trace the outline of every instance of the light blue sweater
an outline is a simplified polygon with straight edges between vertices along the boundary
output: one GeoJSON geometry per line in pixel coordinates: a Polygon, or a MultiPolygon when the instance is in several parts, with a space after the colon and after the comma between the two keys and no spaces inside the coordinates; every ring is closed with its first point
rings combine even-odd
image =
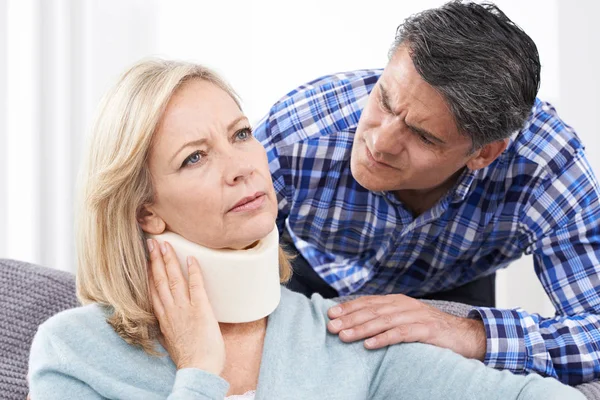
{"type": "MultiPolygon", "coordinates": [[[[362,399],[445,399],[503,399],[585,399],[581,393],[550,378],[542,378],[536,375],[518,376],[486,367],[480,362],[466,359],[450,351],[425,344],[402,344],[374,351],[365,350],[361,342],[346,344],[326,331],[327,310],[333,303],[316,295],[310,300],[283,287],[281,303],[274,313],[269,316],[255,400],[310,399],[338,399],[343,400],[362,399]]],[[[89,305],[61,312],[41,325],[32,344],[29,367],[30,392],[33,400],[54,399],[196,399],[223,399],[230,385],[220,377],[197,369],[177,370],[170,357],[152,357],[122,340],[105,321],[107,310],[97,305],[89,305]]],[[[157,349],[164,350],[157,342],[157,349]]]]}

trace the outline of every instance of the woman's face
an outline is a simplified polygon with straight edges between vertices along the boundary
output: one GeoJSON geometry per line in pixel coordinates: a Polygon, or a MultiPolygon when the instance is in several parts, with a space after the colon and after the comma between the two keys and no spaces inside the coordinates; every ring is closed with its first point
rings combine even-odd
{"type": "Polygon", "coordinates": [[[194,79],[180,86],[171,99],[153,139],[148,161],[154,189],[154,202],[146,207],[141,222],[143,229],[151,234],[158,234],[167,229],[206,247],[242,249],[264,237],[273,229],[277,211],[277,202],[268,166],[266,152],[262,146],[252,135],[249,122],[232,98],[224,91],[212,83],[199,79],[194,79]]]}

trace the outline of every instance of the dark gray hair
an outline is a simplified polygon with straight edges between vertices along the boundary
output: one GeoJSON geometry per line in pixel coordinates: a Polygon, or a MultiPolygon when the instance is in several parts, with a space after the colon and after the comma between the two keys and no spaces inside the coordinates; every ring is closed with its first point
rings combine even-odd
{"type": "Polygon", "coordinates": [[[489,143],[507,138],[514,132],[522,127],[532,108],[539,88],[540,76],[540,65],[537,47],[530,37],[493,4],[478,4],[470,2],[452,1],[439,8],[425,11],[408,18],[398,27],[395,40],[389,54],[391,59],[401,45],[407,48],[416,69],[423,79],[440,93],[448,104],[460,132],[472,138],[473,150],[489,143]]]}

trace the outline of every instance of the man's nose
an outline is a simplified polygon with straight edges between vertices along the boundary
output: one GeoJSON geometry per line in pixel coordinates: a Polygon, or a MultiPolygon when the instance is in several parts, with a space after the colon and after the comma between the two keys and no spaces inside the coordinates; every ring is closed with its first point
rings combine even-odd
{"type": "Polygon", "coordinates": [[[384,121],[380,126],[372,131],[372,151],[374,156],[383,154],[396,155],[400,154],[403,149],[403,142],[404,136],[403,134],[396,124],[389,123],[384,121]]]}

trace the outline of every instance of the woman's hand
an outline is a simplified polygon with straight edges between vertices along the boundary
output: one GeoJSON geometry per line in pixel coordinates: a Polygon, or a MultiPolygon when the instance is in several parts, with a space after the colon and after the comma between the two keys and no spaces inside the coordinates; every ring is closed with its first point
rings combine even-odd
{"type": "Polygon", "coordinates": [[[188,283],[184,277],[180,265],[173,249],[168,242],[159,244],[153,239],[148,239],[147,243],[150,255],[150,274],[149,283],[154,313],[157,317],[164,340],[160,340],[178,369],[187,368],[197,368],[218,375],[223,372],[225,361],[225,346],[218,322],[215,317],[204,287],[202,275],[197,261],[192,257],[188,257],[188,283]]]}

